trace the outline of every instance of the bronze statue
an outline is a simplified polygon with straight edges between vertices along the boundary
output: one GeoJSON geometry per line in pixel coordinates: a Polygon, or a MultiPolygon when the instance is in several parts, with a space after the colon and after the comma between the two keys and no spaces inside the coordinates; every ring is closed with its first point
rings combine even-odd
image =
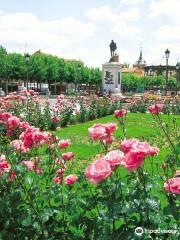
{"type": "Polygon", "coordinates": [[[116,49],[117,49],[117,47],[116,43],[112,40],[109,46],[110,46],[111,58],[114,57],[116,49]]]}

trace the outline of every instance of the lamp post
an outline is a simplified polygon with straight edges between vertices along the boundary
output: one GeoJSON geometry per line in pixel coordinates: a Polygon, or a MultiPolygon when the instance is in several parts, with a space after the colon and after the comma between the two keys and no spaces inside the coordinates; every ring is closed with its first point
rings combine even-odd
{"type": "Polygon", "coordinates": [[[28,71],[28,66],[30,58],[30,56],[27,52],[24,56],[25,57],[26,69],[26,77],[24,83],[24,87],[26,87],[28,89],[29,76],[28,71]]]}
{"type": "Polygon", "coordinates": [[[168,62],[170,53],[169,49],[167,49],[165,50],[166,64],[166,76],[165,89],[166,94],[167,94],[167,90],[168,80],[168,62]]]}

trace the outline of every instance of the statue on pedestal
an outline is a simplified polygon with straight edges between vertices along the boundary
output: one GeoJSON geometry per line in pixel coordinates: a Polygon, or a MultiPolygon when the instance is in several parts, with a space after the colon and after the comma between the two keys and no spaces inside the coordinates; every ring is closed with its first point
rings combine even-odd
{"type": "Polygon", "coordinates": [[[119,57],[115,52],[117,48],[117,47],[116,43],[112,40],[109,46],[110,48],[111,57],[109,61],[110,62],[119,62],[119,57]]]}

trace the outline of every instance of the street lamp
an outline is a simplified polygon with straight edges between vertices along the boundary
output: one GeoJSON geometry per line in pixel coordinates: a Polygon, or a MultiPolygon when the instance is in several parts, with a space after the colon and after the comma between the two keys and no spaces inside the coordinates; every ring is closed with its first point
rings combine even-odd
{"type": "Polygon", "coordinates": [[[165,53],[166,61],[166,76],[165,89],[166,94],[167,94],[167,90],[168,80],[168,61],[170,53],[169,49],[166,49],[165,53]]]}
{"type": "Polygon", "coordinates": [[[26,77],[24,83],[24,88],[25,86],[28,90],[28,83],[29,79],[28,72],[28,64],[30,59],[30,55],[27,53],[23,56],[25,57],[26,69],[26,77]]]}

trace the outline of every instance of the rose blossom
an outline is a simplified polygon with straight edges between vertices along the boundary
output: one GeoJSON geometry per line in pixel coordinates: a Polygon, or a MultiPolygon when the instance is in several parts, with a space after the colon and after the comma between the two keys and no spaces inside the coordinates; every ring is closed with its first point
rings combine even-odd
{"type": "Polygon", "coordinates": [[[112,169],[117,165],[123,164],[122,163],[124,160],[124,153],[122,151],[118,150],[113,150],[111,151],[105,156],[103,158],[105,161],[106,159],[107,163],[108,161],[112,169]]]}
{"type": "Polygon", "coordinates": [[[65,171],[65,169],[64,168],[60,168],[62,169],[58,169],[56,172],[56,175],[59,176],[63,175],[65,171]]]}
{"type": "Polygon", "coordinates": [[[61,183],[61,178],[59,177],[54,177],[53,180],[54,183],[61,183]]]}
{"type": "Polygon", "coordinates": [[[89,134],[93,140],[101,139],[107,135],[106,128],[103,124],[95,124],[90,128],[88,129],[89,133],[89,134]]]}
{"type": "Polygon", "coordinates": [[[107,136],[103,139],[103,143],[106,144],[111,144],[115,139],[113,136],[109,135],[107,136]]]}
{"type": "Polygon", "coordinates": [[[100,183],[100,182],[108,177],[112,172],[111,167],[109,162],[103,159],[101,159],[96,161],[89,166],[87,168],[85,171],[85,175],[88,179],[89,181],[94,183],[96,184],[100,183]]]}
{"type": "Polygon", "coordinates": [[[151,106],[150,105],[149,109],[152,114],[160,114],[158,113],[162,112],[163,106],[163,104],[155,104],[151,106]]]}
{"type": "Polygon", "coordinates": [[[3,112],[5,113],[0,114],[0,120],[2,120],[4,122],[8,120],[9,118],[13,116],[12,114],[8,112],[3,112]]]}
{"type": "Polygon", "coordinates": [[[106,123],[108,124],[104,124],[104,125],[106,129],[106,133],[109,134],[113,133],[117,128],[117,125],[114,123],[106,123]]]}
{"type": "Polygon", "coordinates": [[[131,150],[132,146],[134,143],[138,143],[140,141],[137,139],[135,139],[131,138],[133,139],[123,140],[120,145],[122,149],[125,153],[129,152],[131,150]]]}
{"type": "Polygon", "coordinates": [[[58,117],[53,117],[52,120],[52,122],[56,123],[60,122],[60,118],[58,117]]]}
{"type": "Polygon", "coordinates": [[[17,117],[10,117],[9,119],[8,117],[7,124],[9,129],[14,129],[20,126],[20,119],[17,117]]]}
{"type": "Polygon", "coordinates": [[[71,185],[77,181],[78,177],[75,175],[70,175],[66,177],[64,181],[67,185],[71,185]]]}
{"type": "Polygon", "coordinates": [[[74,157],[74,153],[72,152],[68,152],[63,154],[62,155],[63,160],[69,160],[74,157]]]}
{"type": "Polygon", "coordinates": [[[145,158],[145,154],[142,152],[135,151],[133,152],[134,151],[130,152],[132,151],[129,152],[125,155],[124,162],[122,162],[122,166],[123,164],[124,166],[127,170],[131,172],[131,171],[135,171],[136,170],[142,165],[143,165],[145,158]]]}
{"type": "Polygon", "coordinates": [[[116,117],[122,117],[127,114],[127,110],[123,109],[119,110],[116,110],[114,113],[116,117]]]}
{"type": "Polygon", "coordinates": [[[180,177],[176,177],[171,179],[170,179],[165,183],[164,184],[164,189],[169,192],[177,194],[180,194],[180,177]]]}
{"type": "Polygon", "coordinates": [[[26,165],[28,171],[31,171],[35,169],[35,163],[29,160],[30,161],[22,161],[21,163],[25,165],[26,165]]]}
{"type": "Polygon", "coordinates": [[[60,140],[58,144],[58,146],[60,149],[63,148],[69,147],[71,145],[71,141],[69,140],[60,140]]]}

